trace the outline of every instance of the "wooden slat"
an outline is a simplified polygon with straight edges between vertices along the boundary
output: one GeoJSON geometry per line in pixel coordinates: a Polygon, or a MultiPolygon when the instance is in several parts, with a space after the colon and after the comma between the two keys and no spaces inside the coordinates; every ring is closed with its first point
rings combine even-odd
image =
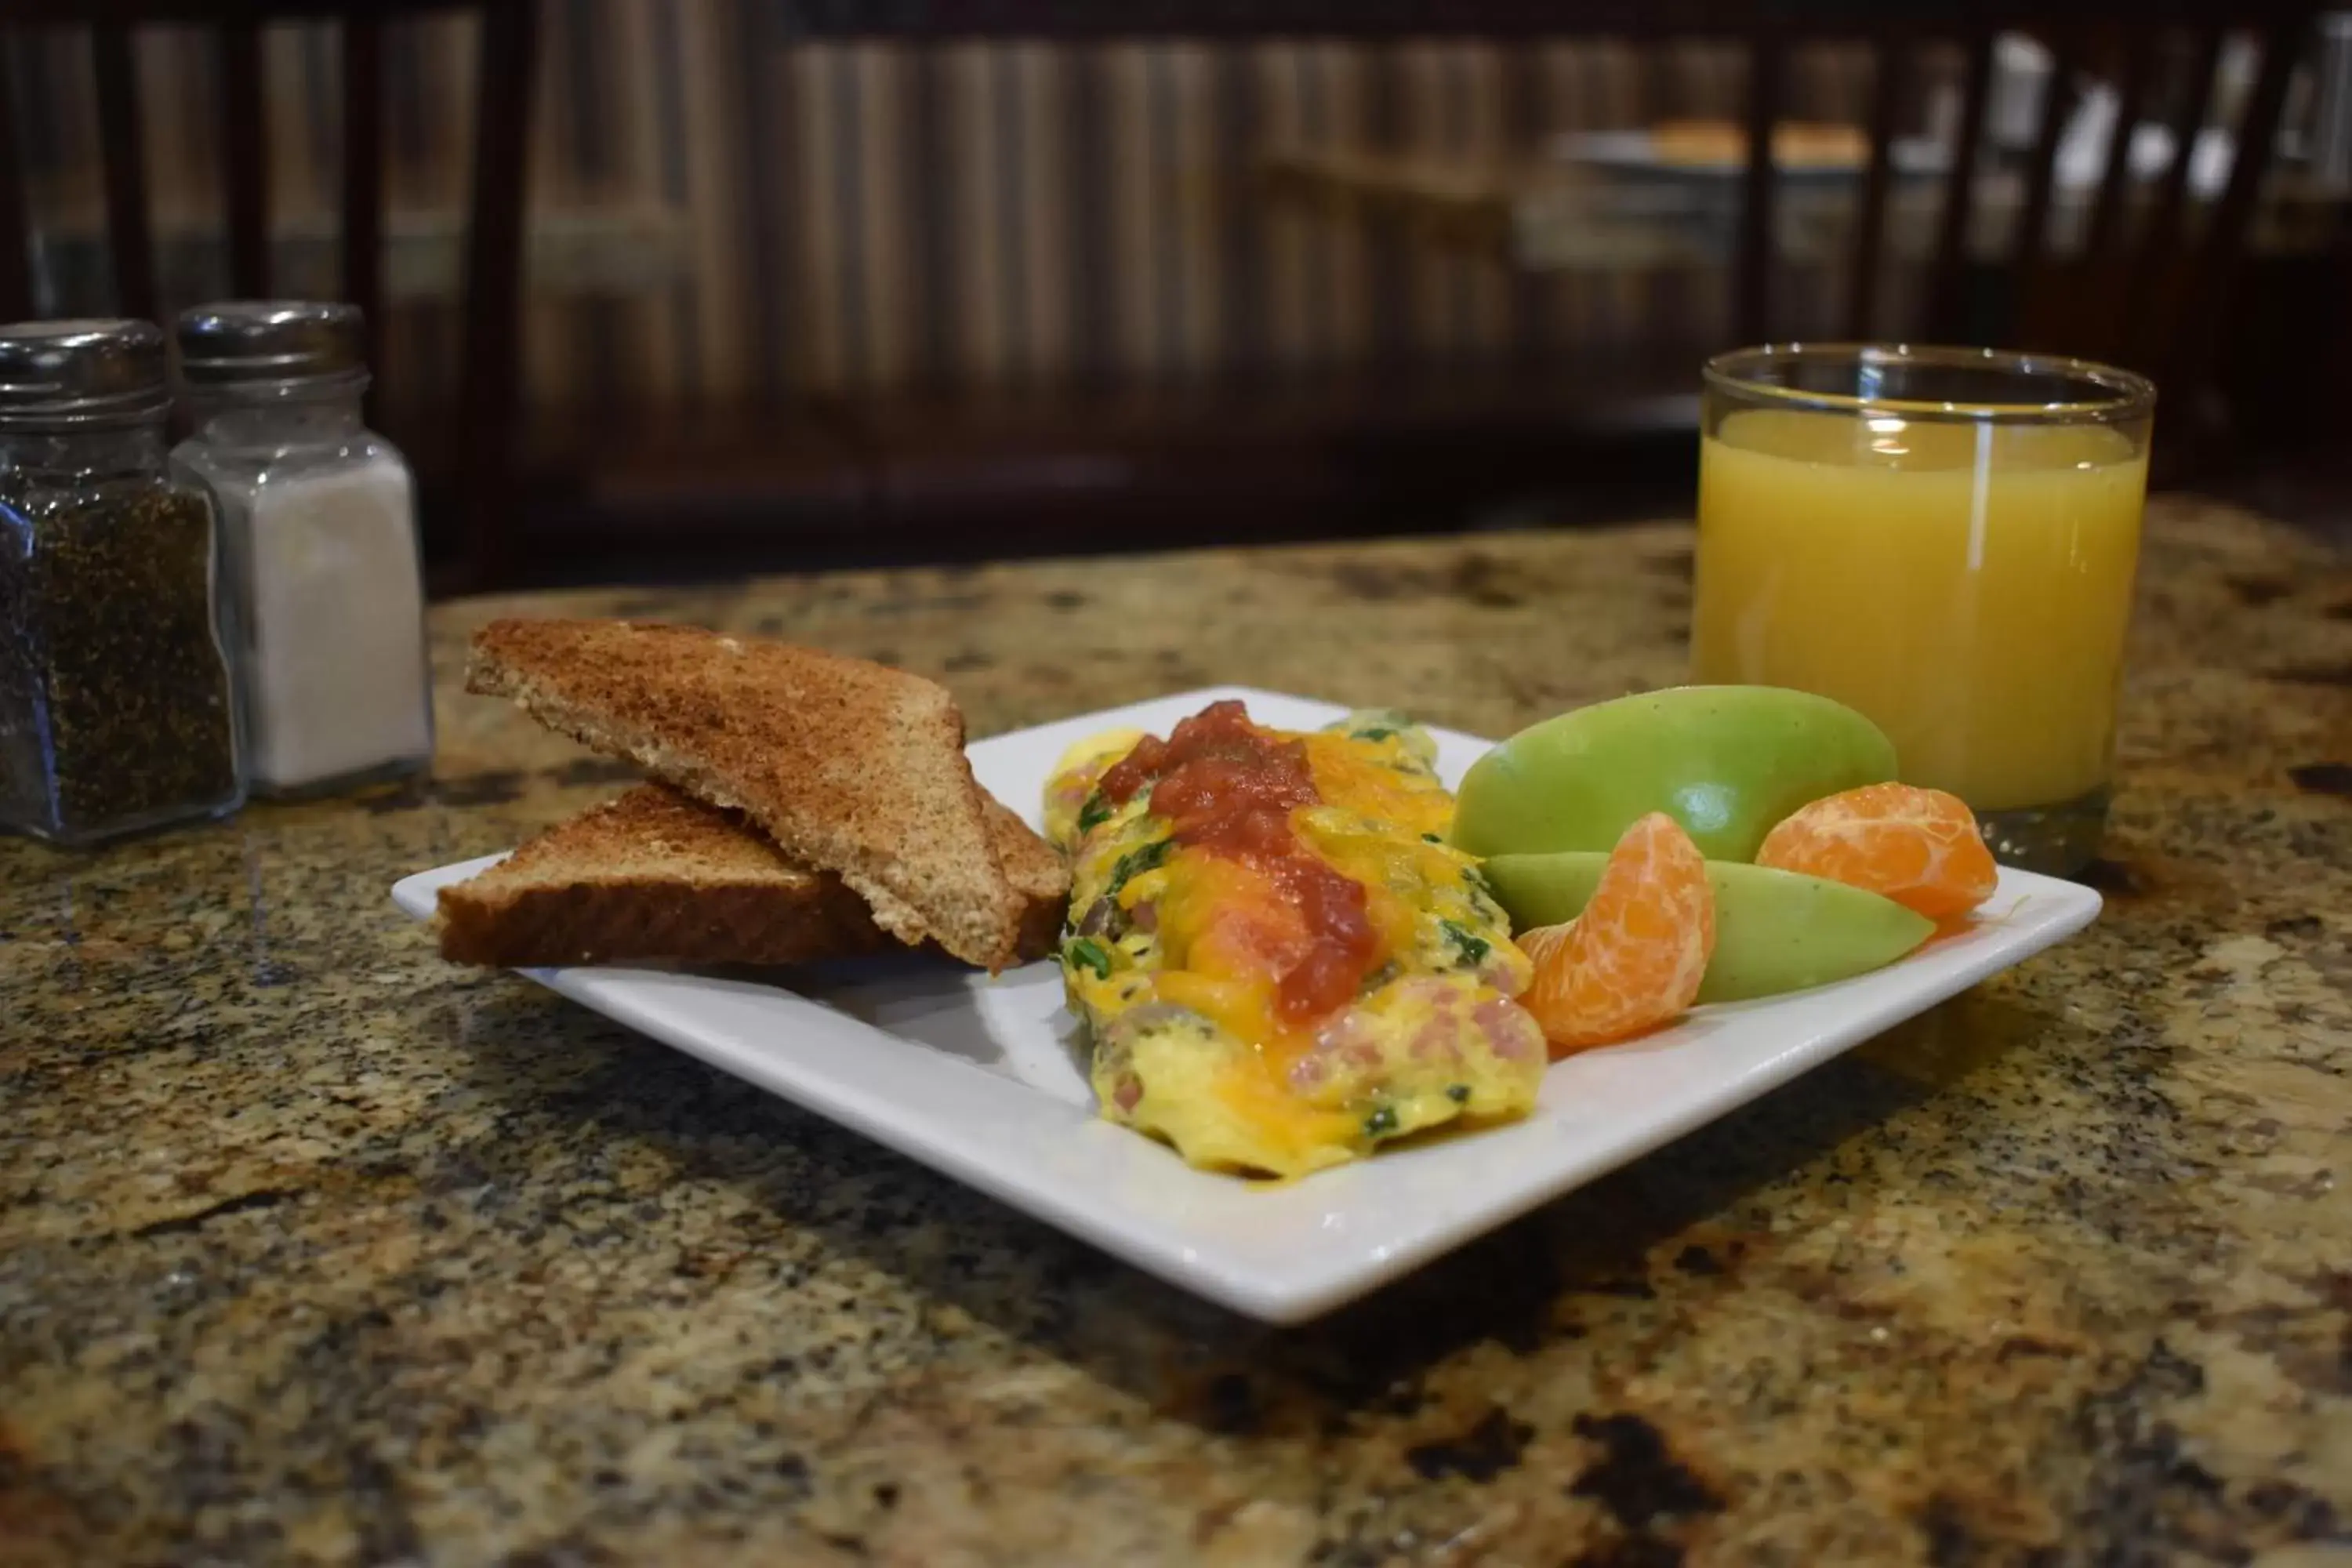
{"type": "Polygon", "coordinates": [[[2090,218],[2084,246],[2085,256],[2096,258],[2111,255],[2116,247],[2125,196],[2131,184],[2131,146],[2134,132],[2145,111],[2147,88],[2160,31],[2152,26],[2137,30],[2129,40],[2118,89],[2116,120],[2106,151],[2106,160],[2090,218]]]}
{"type": "Polygon", "coordinates": [[[1869,160],[1856,213],[1844,332],[1851,341],[1866,341],[1872,337],[1884,242],[1886,200],[1891,183],[1892,144],[1908,71],[1908,52],[1901,37],[1886,33],[1874,41],[1873,92],[1867,131],[1870,144],[1869,160]]]}
{"type": "Polygon", "coordinates": [[[130,35],[123,26],[109,25],[91,30],[98,118],[104,170],[105,196],[118,310],[125,316],[152,320],[157,315],[152,245],[148,212],[143,138],[138,103],[130,35]]]}
{"type": "Polygon", "coordinates": [[[29,216],[15,101],[15,56],[13,40],[0,34],[0,321],[18,321],[35,315],[31,279],[29,216]]]}
{"type": "Polygon", "coordinates": [[[233,290],[245,299],[263,299],[270,295],[268,213],[268,177],[260,35],[258,26],[250,21],[232,24],[220,31],[220,107],[230,270],[233,290]]]}
{"type": "Polygon", "coordinates": [[[2210,112],[2216,88],[2224,39],[2223,29],[2217,26],[2204,29],[2198,39],[2189,90],[2171,123],[2172,156],[2142,234],[2126,295],[2126,320],[2136,321],[2146,307],[2156,279],[2174,259],[2189,185],[2196,139],[2210,112]]]}
{"type": "Polygon", "coordinates": [[[740,72],[731,85],[742,112],[743,137],[738,185],[727,195],[744,215],[745,276],[743,336],[749,342],[749,374],[764,400],[781,397],[793,350],[785,331],[783,301],[793,292],[795,247],[788,243],[787,224],[799,216],[792,179],[797,162],[788,76],[783,67],[779,7],[749,4],[739,8],[737,62],[740,72]]]}
{"type": "MultiPolygon", "coordinates": [[[[1754,0],[1153,0],[1144,4],[1085,0],[797,0],[790,8],[795,31],[812,37],[1013,38],[1099,41],[1110,38],[1280,37],[1372,40],[1508,39],[1609,35],[1641,39],[1708,33],[1725,37],[1748,28],[1757,8],[1754,0]]],[[[1865,36],[1896,10],[1906,25],[1952,37],[1980,26],[2069,25],[2085,20],[2140,21],[2200,0],[1904,0],[1898,8],[1880,0],[1807,0],[1774,20],[1781,38],[1865,36]]],[[[2277,0],[2243,0],[2237,11],[2249,26],[2279,13],[2277,0]]]]}
{"type": "Polygon", "coordinates": [[[509,579],[517,568],[518,531],[512,482],[520,390],[523,223],[527,184],[527,134],[535,80],[537,7],[533,0],[489,0],[484,6],[479,53],[476,150],[466,271],[464,364],[458,480],[460,503],[469,517],[467,543],[479,582],[493,584],[509,579]]]}
{"type": "Polygon", "coordinates": [[[1069,363],[1080,385],[1098,390],[1114,381],[1117,296],[1112,273],[1115,247],[1112,183],[1118,175],[1110,158],[1111,94],[1105,79],[1109,62],[1101,49],[1073,50],[1066,66],[1064,132],[1069,138],[1066,164],[1072,306],[1069,321],[1074,338],[1069,363]]]}
{"type": "Polygon", "coordinates": [[[1989,23],[1979,27],[1970,37],[1962,88],[1961,110],[1940,220],[1928,295],[1930,335],[1948,341],[1962,335],[1962,288],[1967,273],[1977,165],[1990,94],[1995,32],[1989,23]]]}
{"type": "Polygon", "coordinates": [[[343,23],[341,43],[343,107],[341,193],[341,289],[343,298],[362,310],[367,360],[372,368],[378,364],[382,311],[383,161],[384,121],[381,23],[371,17],[353,16],[343,23]]]}
{"type": "MultiPolygon", "coordinates": [[[[2227,301],[2243,258],[2260,187],[2269,169],[2288,88],[2309,23],[2305,20],[2275,25],[2262,38],[2262,64],[2236,133],[2236,154],[2226,184],[2197,247],[2182,297],[2196,301],[2227,301]]],[[[2203,383],[2225,310],[2199,310],[2174,338],[2175,350],[2164,370],[2177,395],[2194,393],[2203,383]]]]}
{"type": "MultiPolygon", "coordinates": [[[[1412,358],[1410,259],[1411,237],[1401,216],[1389,211],[1372,213],[1364,226],[1366,288],[1370,316],[1370,353],[1375,363],[1401,367],[1412,358]]],[[[1366,82],[1365,133],[1371,151],[1382,157],[1398,157],[1405,144],[1405,108],[1407,94],[1402,50],[1391,45],[1369,48],[1366,82]]]]}
{"type": "Polygon", "coordinates": [[[1743,175],[1734,318],[1738,338],[1743,344],[1761,343],[1769,337],[1771,282],[1777,247],[1774,201],[1773,130],[1779,120],[1786,51],[1777,31],[1762,27],[1751,37],[1746,111],[1747,159],[1743,175]]]}
{"type": "Polygon", "coordinates": [[[2011,259],[2013,296],[2021,310],[2029,296],[2044,255],[2059,147],[2074,106],[2077,55],[2076,39],[2062,36],[2051,57],[2051,68],[2038,110],[2036,138],[2028,163],[2026,190],[2012,243],[2011,259]]]}
{"type": "Polygon", "coordinates": [[[2268,172],[2288,90],[2306,23],[2280,24],[2268,30],[2262,42],[2262,65],[2238,130],[2235,156],[2225,188],[2199,249],[2208,289],[2224,288],[2245,250],[2245,238],[2263,182],[2268,172]]]}
{"type": "MultiPolygon", "coordinates": [[[[1175,37],[1232,39],[1288,37],[1406,41],[1439,39],[1519,40],[1606,36],[1642,39],[1704,34],[1729,36],[1744,28],[1754,6],[1738,0],[1155,0],[1150,5],[1112,5],[1100,0],[928,0],[877,5],[874,0],[798,0],[786,10],[793,36],[805,38],[997,39],[1090,41],[1175,37]]],[[[464,0],[7,0],[9,20],[36,24],[220,23],[227,20],[340,16],[361,11],[381,18],[460,10],[464,0]]],[[[2089,21],[2140,22],[2193,8],[2206,0],[2148,6],[2146,0],[2040,0],[1988,6],[1983,0],[1903,0],[1903,23],[1917,30],[1956,37],[1980,25],[2058,25],[2089,21]]],[[[1892,9],[1882,0],[1810,0],[1777,19],[1784,40],[1867,37],[1892,9]]],[[[2246,0],[2233,12],[2247,27],[2266,23],[2294,8],[2279,0],[2246,0]]]]}
{"type": "Polygon", "coordinates": [[[177,26],[208,28],[235,25],[257,26],[308,18],[331,19],[359,14],[377,19],[445,13],[462,7],[467,0],[8,0],[0,9],[11,23],[31,26],[72,25],[120,26],[177,26]]]}
{"type": "Polygon", "coordinates": [[[944,388],[956,379],[958,368],[953,334],[953,258],[950,252],[950,130],[947,111],[947,71],[942,49],[919,47],[911,51],[908,110],[911,122],[903,140],[907,232],[912,247],[917,306],[916,359],[919,384],[944,388]]]}
{"type": "MultiPolygon", "coordinates": [[[[1502,68],[1502,121],[1510,153],[1515,159],[1541,160],[1547,135],[1545,60],[1540,48],[1522,47],[1505,51],[1502,68]]],[[[1533,366],[1541,363],[1552,341],[1551,321],[1554,283],[1530,268],[1516,266],[1509,268],[1510,312],[1508,316],[1510,355],[1518,363],[1533,366]]]]}
{"type": "Polygon", "coordinates": [[[1229,46],[1216,51],[1214,153],[1223,201],[1220,216],[1219,287],[1224,300],[1223,361],[1237,378],[1259,374],[1270,354],[1265,239],[1265,205],[1247,176],[1262,137],[1265,110],[1251,49],[1229,46]]]}

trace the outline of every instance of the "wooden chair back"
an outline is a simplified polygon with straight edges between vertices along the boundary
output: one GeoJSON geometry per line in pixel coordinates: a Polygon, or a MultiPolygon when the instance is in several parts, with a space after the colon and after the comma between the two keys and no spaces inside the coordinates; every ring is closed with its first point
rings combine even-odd
{"type": "Polygon", "coordinates": [[[1045,38],[1079,44],[1163,36],[1219,41],[1297,36],[1382,44],[1453,37],[1512,40],[1606,36],[1649,43],[1693,37],[1739,40],[1747,47],[1746,153],[1731,288],[1736,336],[1744,343],[1772,340],[1779,184],[1769,132],[1782,119],[1791,52],[1804,44],[1862,41],[1871,48],[1874,76],[1866,128],[1870,150],[1859,193],[1841,326],[1851,338],[2003,339],[2018,323],[1987,323],[1967,307],[1979,183],[1999,36],[2018,29],[2038,36],[2055,57],[2025,165],[2021,208],[2006,260],[2012,300],[2028,299],[2054,262],[2050,241],[2058,160],[2079,68],[2095,67],[2117,80],[2119,131],[2104,153],[2083,260],[2125,273],[2125,286],[2101,290],[2102,310],[2069,315],[2062,342],[2030,345],[2109,355],[2174,378],[2202,374],[2217,310],[2200,307],[2188,323],[2174,318],[2186,302],[2225,299],[2242,258],[2294,68],[2317,7],[2305,0],[1908,0],[1901,7],[1849,0],[1164,0],[1106,6],[1082,0],[800,0],[794,30],[811,37],[913,40],[1045,38]],[[1890,152],[1918,89],[1922,52],[1955,45],[1963,57],[1957,146],[1945,183],[1924,321],[1883,322],[1879,294],[1894,171],[1890,152]],[[2254,37],[2262,62],[2234,131],[2237,153],[2225,188],[2199,222],[2189,202],[2191,150],[2214,105],[2227,35],[2254,37]],[[2186,89],[2170,94],[2174,153],[2143,224],[2131,225],[2129,131],[2158,99],[2158,78],[2186,55],[2186,89]]]}
{"type": "MultiPolygon", "coordinates": [[[[2192,321],[2179,319],[2186,302],[2225,300],[2248,248],[2256,200],[2270,169],[2292,73],[2309,33],[2312,6],[2281,5],[2260,9],[2207,7],[2200,16],[2097,17],[2036,27],[2053,58],[2023,171],[2024,191],[2004,262],[2011,301],[2025,308],[2063,258],[2053,249],[2053,211],[2062,140],[2079,100],[2073,83],[2092,66],[2116,85],[2116,125],[2102,152],[2080,250],[2068,260],[2103,284],[2063,321],[2032,321],[2014,309],[2000,330],[2012,339],[2031,325],[2037,341],[2017,343],[2120,361],[2178,385],[2205,374],[2214,346],[2205,330],[2223,313],[2206,308],[2192,321]],[[2251,31],[2261,62],[2234,132],[2235,153],[2224,188],[2198,223],[2189,202],[2194,148],[2214,109],[2228,33],[2236,26],[2251,31]],[[2130,141],[2158,95],[2158,77],[2168,77],[2170,158],[2134,232],[2130,141]]],[[[1965,300],[2000,18],[1975,21],[1955,39],[1965,47],[1956,144],[1946,182],[1924,320],[1911,326],[1924,337],[1959,342],[1982,334],[1965,300]]],[[[1876,310],[1894,134],[1921,37],[1891,31],[1874,37],[1870,153],[1854,226],[1843,330],[1857,341],[1883,334],[1876,310]]],[[[1772,180],[1752,144],[1738,267],[1742,338],[1769,337],[1772,180]]],[[[1769,123],[1778,69],[1765,62],[1776,47],[1759,42],[1750,80],[1749,128],[1769,123]]]]}

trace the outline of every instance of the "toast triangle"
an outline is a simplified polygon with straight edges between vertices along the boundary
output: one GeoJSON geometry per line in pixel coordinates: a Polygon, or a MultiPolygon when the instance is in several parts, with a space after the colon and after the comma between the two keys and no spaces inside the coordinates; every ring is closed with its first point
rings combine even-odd
{"type": "Polygon", "coordinates": [[[953,955],[993,971],[1015,961],[1030,904],[1008,878],[988,826],[985,802],[964,757],[961,716],[943,689],[905,671],[804,648],[667,625],[579,620],[496,620],[475,636],[467,689],[513,699],[541,722],[597,750],[630,759],[658,779],[710,805],[744,812],[790,860],[816,872],[831,872],[866,903],[878,928],[909,943],[931,938],[953,955]]]}
{"type": "Polygon", "coordinates": [[[870,951],[887,942],[865,904],[835,877],[796,865],[739,815],[710,807],[664,784],[644,784],[540,833],[495,867],[441,890],[438,900],[441,954],[455,962],[520,967],[668,961],[698,964],[790,964],[870,951]]]}
{"type": "MultiPolygon", "coordinates": [[[[875,924],[866,904],[835,877],[796,865],[740,814],[708,805],[664,784],[646,784],[530,838],[499,865],[439,892],[441,954],[453,962],[521,967],[671,962],[690,965],[786,965],[854,956],[898,945],[875,924]]],[[[1045,957],[1056,945],[1068,882],[1059,855],[992,797],[985,803],[992,839],[1025,904],[1018,957],[1045,957]]]]}

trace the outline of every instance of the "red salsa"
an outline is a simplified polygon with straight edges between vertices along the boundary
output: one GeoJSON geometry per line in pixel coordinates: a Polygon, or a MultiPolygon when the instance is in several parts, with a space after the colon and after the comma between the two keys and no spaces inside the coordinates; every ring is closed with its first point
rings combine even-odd
{"type": "Polygon", "coordinates": [[[1319,802],[1302,742],[1276,741],[1250,724],[1243,702],[1226,700],[1179,722],[1167,741],[1147,736],[1097,785],[1107,800],[1121,805],[1151,782],[1150,813],[1171,822],[1177,843],[1238,859],[1266,878],[1301,918],[1309,939],[1276,975],[1277,1012],[1287,1023],[1299,1024],[1325,1016],[1354,999],[1377,954],[1378,935],[1368,916],[1366,889],[1321,860],[1289,827],[1290,809],[1319,802]]]}

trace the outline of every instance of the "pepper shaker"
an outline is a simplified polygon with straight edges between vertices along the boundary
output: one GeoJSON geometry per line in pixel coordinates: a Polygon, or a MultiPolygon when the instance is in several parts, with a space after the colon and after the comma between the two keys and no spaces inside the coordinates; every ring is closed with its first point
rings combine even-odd
{"type": "Polygon", "coordinates": [[[433,746],[429,674],[423,616],[422,563],[410,470],[399,451],[362,424],[361,397],[368,384],[360,310],[349,304],[261,301],[214,304],[183,312],[176,324],[181,370],[197,429],[172,453],[175,468],[209,487],[221,505],[249,782],[257,794],[283,796],[318,794],[412,773],[429,765],[433,746]]]}
{"type": "Polygon", "coordinates": [[[184,819],[224,816],[243,803],[235,705],[216,594],[215,509],[206,491],[167,477],[165,420],[170,405],[162,332],[141,321],[55,321],[0,326],[0,825],[62,844],[81,844],[184,819]]]}

